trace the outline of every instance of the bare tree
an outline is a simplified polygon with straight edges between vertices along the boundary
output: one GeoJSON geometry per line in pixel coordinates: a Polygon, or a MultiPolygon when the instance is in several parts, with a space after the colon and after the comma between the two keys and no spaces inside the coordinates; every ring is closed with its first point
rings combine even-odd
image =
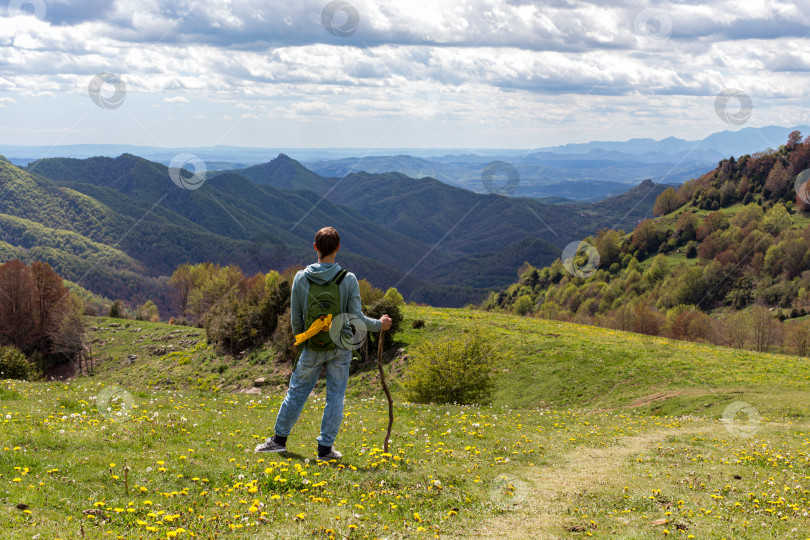
{"type": "Polygon", "coordinates": [[[177,292],[181,310],[181,314],[184,318],[188,308],[189,296],[193,286],[193,277],[190,266],[189,264],[181,264],[171,277],[169,283],[174,286],[177,292]]]}
{"type": "Polygon", "coordinates": [[[33,304],[37,326],[36,331],[36,337],[39,343],[39,351],[44,354],[49,353],[54,331],[57,330],[64,315],[66,305],[70,295],[62,280],[47,263],[35,261],[30,268],[33,284],[33,304]]]}
{"type": "Polygon", "coordinates": [[[787,340],[791,347],[791,351],[802,357],[807,356],[808,348],[810,345],[810,322],[807,321],[791,322],[787,334],[787,340]]]}
{"type": "Polygon", "coordinates": [[[82,362],[89,350],[85,342],[86,327],[83,315],[84,309],[81,301],[71,295],[67,303],[67,307],[63,317],[52,337],[55,350],[67,356],[72,363],[77,365],[79,373],[88,373],[88,363],[82,362]]]}
{"type": "Polygon", "coordinates": [[[36,331],[37,327],[32,302],[34,285],[29,268],[19,260],[16,260],[0,265],[0,344],[10,344],[24,351],[30,351],[37,341],[36,331]]]}
{"type": "Polygon", "coordinates": [[[769,309],[763,306],[754,306],[747,316],[749,322],[753,344],[756,351],[761,352],[766,352],[779,341],[781,330],[781,324],[773,316],[769,309]]]}
{"type": "Polygon", "coordinates": [[[647,304],[642,302],[637,305],[633,311],[634,318],[633,329],[634,332],[648,335],[660,335],[665,322],[664,316],[659,312],[647,304]]]}
{"type": "Polygon", "coordinates": [[[618,330],[629,331],[633,330],[635,318],[632,308],[626,305],[623,305],[609,313],[612,327],[618,330]]]}
{"type": "Polygon", "coordinates": [[[734,348],[740,349],[744,349],[749,339],[750,330],[748,318],[744,312],[736,312],[722,319],[722,333],[725,342],[734,348]]]}

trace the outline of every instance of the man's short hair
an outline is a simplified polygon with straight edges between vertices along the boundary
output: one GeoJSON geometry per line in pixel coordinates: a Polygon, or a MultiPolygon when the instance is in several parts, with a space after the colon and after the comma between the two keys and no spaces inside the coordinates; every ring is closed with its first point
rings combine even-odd
{"type": "Polygon", "coordinates": [[[330,226],[322,228],[316,233],[315,242],[316,247],[321,257],[326,257],[335,252],[340,244],[340,236],[336,229],[330,226]]]}

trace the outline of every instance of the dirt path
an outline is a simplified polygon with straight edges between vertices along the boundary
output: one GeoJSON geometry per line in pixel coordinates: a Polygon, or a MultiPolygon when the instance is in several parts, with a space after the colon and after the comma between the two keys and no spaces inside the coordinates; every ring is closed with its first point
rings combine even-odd
{"type": "MultiPolygon", "coordinates": [[[[522,499],[520,506],[513,511],[483,522],[470,533],[469,537],[495,539],[554,539],[571,537],[563,526],[565,509],[580,493],[598,490],[605,486],[612,485],[619,487],[626,475],[625,469],[630,458],[643,452],[655,443],[669,436],[696,433],[694,429],[671,429],[651,432],[643,435],[621,438],[616,446],[605,448],[579,448],[566,455],[562,463],[526,471],[513,482],[515,498],[522,499]]],[[[705,427],[700,432],[712,431],[713,427],[705,427]]]]}
{"type": "Polygon", "coordinates": [[[639,407],[681,396],[704,395],[713,395],[720,394],[725,395],[742,394],[745,389],[707,389],[700,388],[696,389],[686,389],[671,391],[658,392],[639,398],[628,404],[617,407],[611,407],[591,410],[588,414],[594,414],[602,412],[609,412],[621,409],[630,409],[639,407]]]}

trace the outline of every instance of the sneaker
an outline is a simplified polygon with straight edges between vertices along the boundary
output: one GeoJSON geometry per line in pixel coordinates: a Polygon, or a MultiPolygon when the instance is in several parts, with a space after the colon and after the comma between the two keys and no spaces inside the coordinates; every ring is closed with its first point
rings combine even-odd
{"type": "Polygon", "coordinates": [[[316,461],[322,462],[326,462],[334,460],[338,460],[343,457],[341,453],[333,449],[331,449],[329,453],[323,456],[318,456],[316,461]]]}
{"type": "Polygon", "coordinates": [[[273,453],[284,452],[286,451],[286,446],[276,443],[272,437],[267,439],[263,444],[257,445],[254,451],[255,453],[264,452],[269,452],[273,453]]]}

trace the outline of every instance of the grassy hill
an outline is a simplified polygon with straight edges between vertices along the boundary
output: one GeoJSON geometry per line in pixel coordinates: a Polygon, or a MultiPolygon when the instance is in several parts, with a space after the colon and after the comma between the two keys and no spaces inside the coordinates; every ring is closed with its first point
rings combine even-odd
{"type": "Polygon", "coordinates": [[[290,368],[269,363],[270,350],[234,360],[208,351],[198,329],[109,319],[92,320],[96,374],[67,383],[0,382],[0,406],[3,440],[0,444],[0,533],[5,539],[29,538],[33,531],[50,538],[162,537],[283,538],[482,538],[613,536],[623,538],[807,538],[810,465],[808,457],[810,366],[804,358],[734,351],[571,324],[476,311],[407,306],[406,323],[421,317],[426,328],[405,330],[400,340],[406,356],[421,342],[483,328],[506,354],[493,406],[419,405],[403,402],[397,383],[409,360],[401,355],[387,361],[397,407],[390,455],[380,449],[388,414],[372,366],[359,366],[351,378],[346,417],[337,443],[345,457],[339,465],[317,465],[313,458],[324,392],[320,383],[290,439],[288,455],[254,455],[251,447],[270,434],[284,388],[271,383],[254,396],[232,393],[261,375],[284,380],[290,368]],[[730,414],[748,402],[758,416],[730,414]]]}
{"type": "MultiPolygon", "coordinates": [[[[398,388],[397,378],[406,364],[408,351],[425,342],[482,328],[510,359],[501,367],[494,405],[514,408],[555,407],[615,408],[634,404],[653,396],[668,395],[666,399],[652,399],[644,411],[679,415],[718,412],[717,407],[743,392],[748,396],[769,395],[778,390],[782,395],[774,405],[774,410],[792,401],[798,411],[803,411],[802,399],[810,389],[810,361],[794,356],[764,354],[595,327],[475,310],[406,306],[402,333],[397,337],[402,353],[392,359],[394,388],[398,388]],[[410,323],[415,319],[425,320],[426,327],[412,330],[410,323]]],[[[98,365],[94,377],[117,384],[160,389],[217,391],[226,393],[251,388],[255,378],[265,377],[272,393],[287,387],[290,366],[275,363],[270,347],[237,358],[225,357],[205,345],[205,333],[202,329],[145,322],[96,318],[90,338],[98,365]]],[[[359,396],[368,389],[361,383],[377,376],[374,365],[356,365],[355,391],[359,396]]]]}
{"type": "Polygon", "coordinates": [[[606,230],[582,238],[588,248],[565,264],[559,259],[544,268],[525,267],[518,281],[503,291],[492,293],[483,305],[489,309],[502,310],[675,337],[760,350],[804,351],[803,341],[797,337],[802,326],[786,327],[771,319],[794,319],[807,313],[810,308],[810,206],[794,184],[800,172],[810,167],[810,138],[803,140],[797,131],[780,148],[720,161],[717,168],[675,189],[664,189],[657,197],[655,207],[658,217],[639,222],[632,231],[606,230]],[[765,336],[768,343],[757,341],[755,335],[765,336]],[[597,262],[597,268],[588,268],[586,264],[597,262]],[[599,254],[591,260],[584,253],[599,254]]]}

